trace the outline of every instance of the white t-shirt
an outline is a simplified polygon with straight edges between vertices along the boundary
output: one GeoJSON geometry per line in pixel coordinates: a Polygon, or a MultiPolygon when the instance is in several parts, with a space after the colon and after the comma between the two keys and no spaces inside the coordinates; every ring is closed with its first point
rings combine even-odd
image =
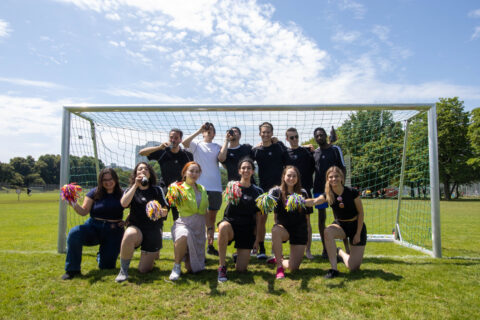
{"type": "Polygon", "coordinates": [[[216,143],[207,143],[203,141],[197,143],[197,142],[192,141],[187,149],[189,151],[193,154],[195,161],[200,164],[202,172],[200,177],[196,182],[204,186],[207,191],[217,191],[222,192],[221,177],[218,162],[218,155],[221,149],[220,145],[216,143]]]}

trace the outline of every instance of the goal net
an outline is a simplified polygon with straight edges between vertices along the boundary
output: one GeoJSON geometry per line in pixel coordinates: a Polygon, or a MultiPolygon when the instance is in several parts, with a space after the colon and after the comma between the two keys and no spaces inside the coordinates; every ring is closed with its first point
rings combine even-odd
{"type": "MultiPolygon", "coordinates": [[[[114,168],[118,173],[122,187],[126,187],[132,168],[140,161],[147,161],[137,153],[144,147],[158,145],[168,140],[170,128],[180,128],[184,133],[184,138],[193,133],[206,121],[215,124],[217,134],[213,141],[222,146],[226,131],[233,126],[239,127],[242,133],[240,142],[256,146],[260,141],[258,125],[266,121],[273,124],[275,136],[287,146],[285,131],[294,126],[298,131],[301,144],[315,143],[313,133],[315,128],[322,127],[328,134],[334,126],[338,140],[334,143],[342,149],[347,170],[346,184],[359,190],[362,196],[369,241],[394,241],[438,256],[432,237],[439,240],[432,225],[438,218],[438,205],[432,205],[432,201],[438,202],[438,197],[431,193],[431,174],[437,170],[436,149],[436,127],[429,127],[434,109],[433,105],[411,104],[405,105],[248,105],[238,106],[233,105],[93,106],[64,106],[61,185],[75,181],[86,192],[96,186],[97,171],[106,166],[114,168]]],[[[78,216],[66,203],[60,203],[58,250],[64,253],[66,235],[70,228],[83,222],[85,218],[78,216]]],[[[316,210],[311,217],[314,240],[319,240],[316,210]]],[[[164,226],[165,236],[169,232],[173,220],[169,217],[164,226]]],[[[333,220],[331,209],[327,209],[327,225],[333,220]]],[[[267,232],[271,229],[274,217],[268,217],[267,232]]],[[[221,219],[224,213],[220,210],[216,219],[221,219]]],[[[155,165],[158,175],[162,175],[159,166],[155,165]]],[[[227,183],[225,176],[221,183],[227,183]]]]}

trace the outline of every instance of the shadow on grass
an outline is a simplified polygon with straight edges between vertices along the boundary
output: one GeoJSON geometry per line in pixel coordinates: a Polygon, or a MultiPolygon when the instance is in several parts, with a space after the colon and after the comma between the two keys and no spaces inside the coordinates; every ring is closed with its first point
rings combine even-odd
{"type": "Polygon", "coordinates": [[[391,259],[387,257],[377,258],[372,257],[368,257],[363,259],[363,263],[381,264],[385,264],[402,265],[400,264],[409,265],[439,265],[443,264],[465,266],[480,265],[480,258],[456,257],[447,257],[439,259],[434,259],[434,258],[426,260],[421,259],[417,260],[411,260],[391,259]]]}

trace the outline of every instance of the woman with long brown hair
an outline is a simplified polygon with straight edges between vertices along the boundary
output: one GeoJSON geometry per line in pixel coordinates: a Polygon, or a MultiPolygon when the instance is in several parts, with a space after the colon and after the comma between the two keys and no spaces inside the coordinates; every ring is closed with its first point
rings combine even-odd
{"type": "Polygon", "coordinates": [[[298,204],[294,208],[287,209],[286,204],[289,196],[302,196],[305,200],[308,196],[306,190],[301,187],[300,173],[295,166],[286,166],[283,171],[280,186],[272,188],[269,192],[273,197],[277,199],[277,204],[274,210],[275,218],[275,224],[272,229],[272,247],[275,257],[274,259],[269,259],[269,263],[277,263],[276,279],[282,279],[285,277],[284,270],[288,269],[292,271],[299,269],[302,260],[304,255],[308,239],[308,224],[307,215],[312,214],[312,209],[303,207],[298,204]],[[290,256],[288,260],[283,258],[282,242],[290,241],[290,256]]]}
{"type": "Polygon", "coordinates": [[[72,204],[73,209],[81,216],[85,216],[90,213],[90,218],[86,220],[84,224],[72,228],[68,234],[67,243],[67,252],[65,266],[65,273],[62,277],[63,280],[68,280],[80,274],[80,267],[81,263],[83,246],[89,246],[100,245],[97,260],[100,269],[114,269],[120,250],[120,245],[124,230],[123,225],[123,208],[120,203],[122,195],[122,190],[119,185],[118,177],[115,171],[110,168],[104,168],[99,173],[97,186],[89,191],[85,196],[81,206],[76,202],[72,204]]]}
{"type": "Polygon", "coordinates": [[[349,270],[358,270],[362,262],[367,238],[367,234],[366,227],[364,223],[364,215],[363,206],[358,191],[350,187],[344,186],[345,180],[343,172],[338,166],[331,166],[326,173],[326,177],[325,192],[316,198],[307,200],[306,204],[311,206],[328,202],[332,209],[335,218],[334,222],[325,229],[325,243],[331,267],[324,278],[333,278],[339,275],[337,267],[337,261],[343,261],[349,270]],[[349,238],[351,248],[349,254],[339,248],[337,249],[335,243],[335,239],[344,239],[349,238]]]}

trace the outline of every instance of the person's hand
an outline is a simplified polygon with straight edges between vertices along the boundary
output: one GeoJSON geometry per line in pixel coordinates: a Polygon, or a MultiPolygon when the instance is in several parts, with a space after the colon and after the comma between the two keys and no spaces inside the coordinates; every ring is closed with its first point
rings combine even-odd
{"type": "Polygon", "coordinates": [[[168,213],[168,209],[164,208],[162,208],[161,207],[160,212],[161,217],[166,217],[168,213]]]}
{"type": "Polygon", "coordinates": [[[305,145],[301,145],[304,147],[308,149],[312,152],[314,151],[314,146],[311,144],[307,144],[305,145]]]}
{"type": "Polygon", "coordinates": [[[313,207],[315,204],[315,199],[309,198],[310,199],[305,199],[305,205],[309,207],[313,207]]]}
{"type": "Polygon", "coordinates": [[[361,233],[357,232],[354,237],[352,243],[355,245],[359,243],[360,241],[360,234],[361,233]]]}
{"type": "Polygon", "coordinates": [[[135,179],[135,186],[138,187],[142,186],[142,183],[141,182],[143,178],[146,175],[142,174],[139,174],[135,179]]]}
{"type": "Polygon", "coordinates": [[[276,137],[272,137],[271,140],[272,144],[274,144],[278,142],[278,138],[276,137]]]}
{"type": "Polygon", "coordinates": [[[162,149],[166,149],[167,147],[171,145],[172,144],[168,141],[169,142],[165,142],[161,144],[162,149]]]}

